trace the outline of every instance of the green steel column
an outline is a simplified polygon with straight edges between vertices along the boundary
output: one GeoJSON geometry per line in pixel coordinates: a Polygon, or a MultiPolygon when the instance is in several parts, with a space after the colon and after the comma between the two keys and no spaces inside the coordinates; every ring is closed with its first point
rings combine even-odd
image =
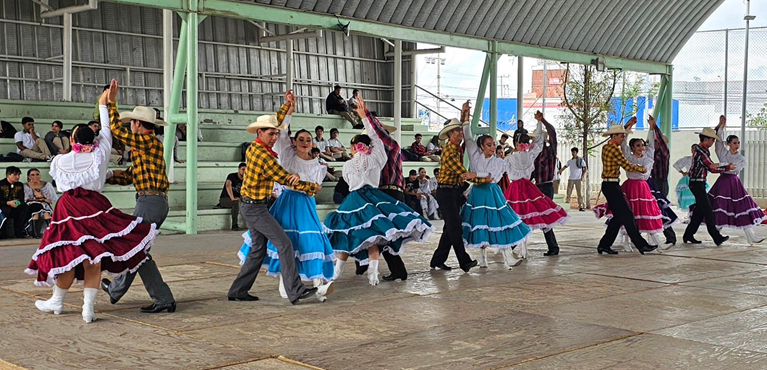
{"type": "Polygon", "coordinates": [[[179,42],[178,46],[169,105],[169,113],[166,119],[169,125],[166,128],[164,138],[164,157],[166,164],[166,170],[168,174],[173,170],[173,149],[175,141],[175,135],[177,123],[170,118],[178,114],[184,83],[184,79],[186,68],[187,26],[186,17],[182,15],[181,27],[179,37],[179,42]]]}
{"type": "MultiPolygon", "coordinates": [[[[663,109],[664,113],[664,118],[661,124],[661,129],[664,135],[670,138],[671,137],[673,121],[673,66],[669,66],[666,81],[666,87],[664,97],[664,105],[663,109]]],[[[669,149],[672,145],[671,140],[669,142],[669,149]]]]}
{"type": "Polygon", "coordinates": [[[197,192],[197,166],[198,162],[197,143],[196,137],[198,130],[198,67],[197,63],[198,47],[198,28],[199,26],[196,1],[190,1],[190,13],[188,14],[187,39],[187,82],[187,102],[186,106],[187,120],[187,130],[190,134],[190,140],[187,141],[186,186],[186,234],[197,234],[198,225],[197,192]]]}
{"type": "Polygon", "coordinates": [[[490,69],[489,73],[490,85],[490,92],[489,133],[494,139],[497,135],[497,104],[498,100],[497,98],[498,88],[497,84],[498,78],[498,63],[499,55],[497,52],[497,42],[493,41],[491,47],[493,51],[489,54],[490,58],[490,69]]]}
{"type": "Polygon", "coordinates": [[[661,75],[661,80],[659,89],[657,97],[654,102],[655,103],[653,109],[652,115],[656,120],[660,120],[661,124],[665,113],[663,109],[665,101],[666,85],[666,77],[661,75]]]}
{"type": "Polygon", "coordinates": [[[476,130],[482,113],[483,103],[489,77],[491,60],[490,54],[486,54],[486,58],[483,70],[481,77],[480,84],[476,101],[473,115],[471,123],[472,127],[472,132],[476,130]]]}

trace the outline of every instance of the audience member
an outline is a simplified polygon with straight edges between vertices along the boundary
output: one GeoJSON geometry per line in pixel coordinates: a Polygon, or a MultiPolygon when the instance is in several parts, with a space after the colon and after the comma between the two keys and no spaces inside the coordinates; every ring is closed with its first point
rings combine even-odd
{"type": "Polygon", "coordinates": [[[495,157],[503,159],[505,159],[505,153],[504,149],[502,145],[498,145],[496,148],[495,155],[495,157]]]}
{"type": "Polygon", "coordinates": [[[508,141],[509,137],[509,135],[504,133],[505,134],[502,134],[500,139],[499,141],[499,145],[503,150],[504,157],[509,154],[513,151],[513,149],[511,145],[508,141]]]}
{"type": "Polygon", "coordinates": [[[330,132],[331,139],[327,140],[328,146],[327,148],[329,149],[334,159],[344,161],[351,159],[351,158],[342,142],[338,139],[339,133],[338,129],[332,128],[330,132]]]}
{"type": "Polygon", "coordinates": [[[51,131],[46,134],[44,139],[49,149],[50,153],[60,154],[64,154],[68,153],[71,149],[69,135],[63,131],[63,123],[57,120],[52,123],[51,127],[51,131]]]}
{"type": "Polygon", "coordinates": [[[439,207],[435,197],[432,193],[432,190],[437,191],[431,188],[431,182],[425,168],[419,168],[418,173],[419,188],[418,191],[421,195],[420,200],[420,204],[425,216],[431,220],[435,220],[436,212],[439,207]]]}
{"type": "Polygon", "coordinates": [[[440,162],[440,156],[433,153],[435,152],[428,151],[427,147],[421,144],[422,139],[422,135],[419,133],[415,135],[415,142],[411,145],[411,149],[416,156],[418,156],[421,161],[430,162],[440,162]]]}
{"type": "Polygon", "coordinates": [[[24,186],[20,181],[21,170],[17,167],[11,166],[6,169],[6,178],[0,181],[0,209],[6,218],[6,223],[9,219],[13,221],[13,233],[16,238],[26,238],[25,229],[26,224],[29,217],[29,209],[24,198],[24,186]]]}
{"type": "Polygon", "coordinates": [[[47,144],[44,139],[38,136],[35,131],[35,123],[33,118],[29,117],[24,117],[22,120],[23,131],[17,132],[14,137],[17,148],[17,153],[23,157],[25,162],[31,162],[32,160],[49,161],[53,158],[47,144]]]}
{"type": "Polygon", "coordinates": [[[240,190],[243,183],[243,178],[246,167],[246,163],[240,163],[238,167],[238,172],[229,174],[226,179],[225,183],[220,196],[219,206],[223,208],[231,208],[231,227],[232,231],[239,231],[240,229],[238,224],[239,212],[240,190]]]}
{"type": "Polygon", "coordinates": [[[585,160],[578,156],[579,149],[576,147],[571,148],[572,158],[566,162],[565,166],[560,169],[559,173],[563,172],[565,169],[570,168],[566,194],[566,203],[570,203],[573,188],[575,188],[577,196],[579,211],[584,211],[586,206],[582,192],[582,181],[588,169],[585,160]]]}
{"type": "Polygon", "coordinates": [[[334,182],[339,181],[339,177],[334,175],[335,171],[332,167],[330,167],[328,163],[320,157],[320,150],[316,147],[311,149],[311,154],[313,158],[318,159],[318,163],[326,167],[327,169],[327,173],[324,180],[334,182]]]}
{"type": "Polygon", "coordinates": [[[316,136],[313,141],[315,147],[320,150],[320,158],[321,158],[327,161],[335,161],[335,160],[329,146],[328,140],[323,137],[324,133],[324,128],[321,126],[316,126],[315,131],[316,136]]]}
{"type": "Polygon", "coordinates": [[[41,238],[45,230],[48,226],[52,216],[54,203],[58,200],[58,196],[52,184],[42,181],[40,171],[36,168],[28,169],[27,176],[27,182],[24,187],[24,197],[29,210],[29,219],[25,226],[25,230],[28,235],[37,238],[41,238]]]}
{"type": "Polygon", "coordinates": [[[524,127],[524,123],[522,120],[518,120],[517,123],[517,128],[514,132],[512,140],[513,140],[513,148],[516,148],[519,138],[522,134],[528,134],[528,132],[524,127]]]}
{"type": "Polygon", "coordinates": [[[405,187],[404,189],[406,204],[420,215],[422,215],[423,211],[420,200],[422,196],[419,192],[419,181],[417,177],[417,170],[409,170],[409,176],[405,180],[405,187]]]}
{"type": "Polygon", "coordinates": [[[352,124],[353,128],[358,129],[363,128],[363,125],[357,123],[353,113],[349,109],[346,103],[341,95],[341,86],[336,85],[333,90],[328,96],[326,100],[326,109],[328,113],[340,115],[352,124]]]}
{"type": "Polygon", "coordinates": [[[442,146],[440,141],[438,135],[434,135],[427,145],[427,152],[431,152],[435,155],[441,155],[442,151],[442,146]]]}

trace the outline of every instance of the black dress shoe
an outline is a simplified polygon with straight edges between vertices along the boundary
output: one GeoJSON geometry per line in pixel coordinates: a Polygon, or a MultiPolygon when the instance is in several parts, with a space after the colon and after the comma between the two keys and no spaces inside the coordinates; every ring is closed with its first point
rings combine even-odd
{"type": "Polygon", "coordinates": [[[645,253],[646,252],[650,252],[657,249],[659,247],[656,245],[649,245],[645,247],[637,247],[637,249],[643,256],[645,253]]]}
{"type": "Polygon", "coordinates": [[[153,304],[149,306],[141,308],[140,311],[143,313],[159,313],[166,310],[169,313],[175,312],[176,308],[176,302],[172,302],[168,304],[160,304],[162,305],[153,304]]]}
{"type": "Polygon", "coordinates": [[[362,275],[367,271],[369,266],[367,265],[360,265],[359,262],[355,261],[356,268],[355,273],[357,276],[361,276],[362,275]]]}
{"type": "Polygon", "coordinates": [[[109,296],[111,305],[112,304],[116,304],[119,300],[114,299],[109,293],[109,286],[110,288],[111,281],[105,278],[103,280],[102,278],[100,285],[103,291],[105,291],[109,296]]]}
{"type": "Polygon", "coordinates": [[[304,299],[313,295],[317,292],[318,288],[314,287],[316,288],[311,288],[306,290],[297,298],[296,299],[291,301],[291,304],[295,305],[296,304],[297,304],[299,300],[304,299]]]}
{"type": "Polygon", "coordinates": [[[598,252],[601,256],[602,253],[604,253],[612,255],[617,255],[618,253],[618,252],[613,250],[609,247],[605,248],[599,248],[598,246],[598,252]]]}
{"type": "Polygon", "coordinates": [[[461,268],[464,272],[468,273],[471,268],[478,266],[478,264],[477,260],[473,260],[468,264],[464,266],[461,266],[461,268]]]}
{"type": "Polygon", "coordinates": [[[693,237],[685,237],[687,236],[683,237],[683,242],[686,244],[701,244],[702,242],[698,240],[697,240],[693,237]]]}
{"type": "Polygon", "coordinates": [[[447,264],[442,263],[440,264],[435,265],[433,264],[429,266],[433,269],[445,270],[447,271],[452,270],[452,267],[445,265],[447,264]]]}
{"type": "Polygon", "coordinates": [[[237,225],[233,225],[235,226],[232,226],[231,230],[234,231],[239,231],[243,230],[237,225]]]}
{"type": "Polygon", "coordinates": [[[543,254],[545,256],[555,256],[559,254],[559,250],[554,250],[556,251],[548,251],[543,254]]]}
{"type": "Polygon", "coordinates": [[[674,245],[676,244],[677,240],[671,240],[667,239],[665,242],[665,244],[669,244],[674,245]]]}
{"type": "Polygon", "coordinates": [[[381,278],[385,281],[394,281],[398,279],[402,280],[403,281],[407,280],[407,274],[402,275],[398,274],[397,275],[393,274],[389,274],[391,275],[384,276],[381,278]]]}
{"type": "Polygon", "coordinates": [[[256,296],[250,295],[251,294],[247,294],[243,297],[228,297],[228,300],[231,301],[257,301],[260,299],[256,296]]]}
{"type": "Polygon", "coordinates": [[[730,237],[728,236],[723,236],[722,239],[721,239],[717,242],[716,243],[717,246],[719,246],[728,240],[729,240],[730,237]]]}

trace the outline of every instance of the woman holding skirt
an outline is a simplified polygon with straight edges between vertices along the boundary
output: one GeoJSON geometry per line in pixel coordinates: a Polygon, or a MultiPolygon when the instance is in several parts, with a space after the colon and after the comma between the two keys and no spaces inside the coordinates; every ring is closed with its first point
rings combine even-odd
{"type": "MultiPolygon", "coordinates": [[[[736,135],[730,135],[726,138],[727,148],[722,141],[715,142],[715,149],[721,165],[734,164],[736,169],[722,173],[711,188],[708,194],[712,204],[716,224],[717,228],[729,227],[743,230],[750,245],[762,242],[764,238],[757,238],[753,232],[753,227],[762,223],[767,217],[761,209],[747,192],[737,174],[746,167],[747,161],[745,157],[739,153],[740,141],[736,135]]],[[[720,124],[716,127],[718,136],[723,137],[726,120],[725,116],[720,116],[720,124]]]]}
{"type": "MultiPolygon", "coordinates": [[[[677,197],[677,206],[682,210],[688,212],[688,217],[692,207],[695,203],[695,198],[689,187],[689,179],[688,172],[692,165],[692,155],[686,156],[679,159],[672,165],[682,176],[675,188],[675,192],[677,197]]],[[[705,187],[708,192],[709,186],[707,182],[705,187]]]]}
{"type": "Polygon", "coordinates": [[[43,236],[39,249],[34,254],[26,272],[37,276],[36,285],[48,286],[54,285],[52,298],[44,301],[39,300],[34,303],[39,310],[59,314],[63,311],[63,301],[74,280],[84,281],[82,316],[86,324],[95,320],[94,303],[99,287],[102,270],[114,276],[136,271],[147,258],[147,253],[157,234],[155,224],[143,224],[140,218],[125,214],[113,207],[107,198],[101,194],[105,181],[112,172],[108,170],[109,156],[111,151],[112,137],[109,128],[109,114],[107,108],[107,99],[113,104],[117,94],[117,83],[113,80],[110,89],[104,92],[98,102],[102,127],[97,138],[92,130],[85,125],[77,125],[71,134],[74,143],[72,152],[55,157],[51,163],[50,174],[56,182],[59,191],[63,193],[56,205],[50,226],[43,236]]]}
{"type": "Polygon", "coordinates": [[[332,245],[338,255],[334,277],[340,276],[344,265],[350,254],[362,265],[368,265],[368,283],[375,286],[379,283],[378,261],[380,244],[394,255],[400,255],[403,244],[413,240],[421,242],[425,241],[434,229],[428,221],[405,204],[396,200],[378,189],[381,171],[387,160],[383,142],[371,125],[363,99],[359,97],[356,112],[362,119],[366,133],[355,136],[351,141],[352,159],[343,164],[343,176],[349,187],[350,193],[339,206],[338,210],[332,212],[326,216],[324,223],[332,245]]]}

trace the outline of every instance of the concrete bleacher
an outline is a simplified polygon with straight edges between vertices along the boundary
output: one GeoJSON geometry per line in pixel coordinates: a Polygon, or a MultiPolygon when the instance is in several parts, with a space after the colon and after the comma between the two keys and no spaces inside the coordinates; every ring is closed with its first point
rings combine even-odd
{"type": "MultiPolygon", "coordinates": [[[[247,133],[245,127],[259,116],[270,112],[200,110],[199,117],[203,138],[198,144],[198,184],[197,191],[199,226],[200,231],[227,229],[231,227],[228,209],[215,209],[225,179],[228,174],[236,171],[241,158],[241,143],[253,141],[254,135],[247,133]]],[[[81,103],[33,102],[0,100],[0,119],[9,122],[21,131],[21,118],[27,116],[35,118],[37,132],[42,136],[49,131],[51,122],[55,120],[61,120],[67,129],[78,123],[86,123],[91,120],[95,106],[81,103]]],[[[313,133],[316,126],[320,125],[325,128],[325,137],[329,138],[330,128],[338,128],[341,142],[347,143],[362,130],[352,129],[347,121],[336,115],[313,115],[300,113],[293,116],[292,131],[306,129],[313,133]]],[[[183,222],[185,215],[186,193],[186,163],[174,165],[174,180],[169,195],[169,205],[171,209],[167,220],[183,222]]],[[[104,193],[116,207],[128,212],[135,206],[135,191],[132,186],[106,186],[104,193]]],[[[435,134],[417,120],[402,119],[402,147],[408,147],[414,140],[414,135],[420,132],[426,139],[435,134]]],[[[331,201],[335,182],[325,182],[321,191],[317,196],[317,211],[321,218],[338,207],[331,201]]],[[[39,168],[44,181],[50,181],[47,162],[22,163],[10,162],[5,164],[18,166],[22,172],[22,181],[26,181],[26,171],[31,168],[39,168]]],[[[430,175],[439,164],[427,162],[403,162],[403,170],[406,175],[409,170],[424,166],[430,175]]],[[[0,154],[15,152],[16,147],[13,139],[0,139],[0,154]]],[[[186,160],[186,141],[179,144],[179,159],[186,160]]],[[[343,162],[330,163],[340,175],[343,162]]],[[[128,163],[122,166],[110,165],[111,169],[125,169],[128,163]]],[[[382,122],[393,125],[393,119],[381,118],[382,122]]],[[[127,110],[133,107],[123,107],[127,110]]]]}

